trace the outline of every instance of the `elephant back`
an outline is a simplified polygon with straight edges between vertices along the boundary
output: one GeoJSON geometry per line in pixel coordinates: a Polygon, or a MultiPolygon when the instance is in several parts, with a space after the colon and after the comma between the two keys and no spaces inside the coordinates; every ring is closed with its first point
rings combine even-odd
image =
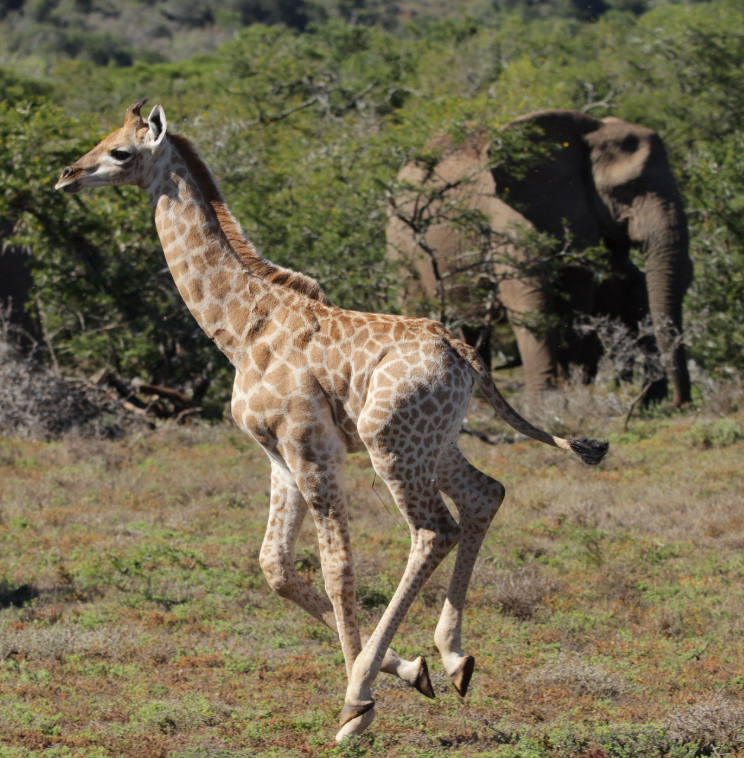
{"type": "Polygon", "coordinates": [[[405,307],[418,313],[443,317],[442,302],[462,319],[482,317],[485,297],[474,297],[474,289],[492,288],[491,280],[496,259],[504,252],[508,242],[495,242],[500,251],[495,251],[491,231],[501,233],[514,226],[530,225],[523,216],[496,197],[493,175],[488,168],[488,144],[485,131],[474,132],[457,144],[448,134],[432,140],[424,149],[424,154],[435,154],[436,164],[417,162],[408,163],[399,174],[397,180],[406,187],[396,200],[390,215],[387,233],[389,254],[402,265],[403,281],[402,296],[405,307]]]}

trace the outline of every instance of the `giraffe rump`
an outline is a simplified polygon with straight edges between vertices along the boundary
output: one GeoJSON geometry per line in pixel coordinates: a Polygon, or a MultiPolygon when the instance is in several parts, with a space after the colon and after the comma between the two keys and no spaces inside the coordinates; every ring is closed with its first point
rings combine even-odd
{"type": "Polygon", "coordinates": [[[207,203],[211,208],[222,233],[240,262],[253,274],[268,282],[293,290],[311,299],[326,305],[331,304],[318,282],[307,275],[281,267],[262,257],[246,237],[244,231],[229,210],[211,171],[201,157],[195,145],[187,138],[180,134],[170,134],[169,139],[183,159],[191,173],[197,181],[207,203]]]}

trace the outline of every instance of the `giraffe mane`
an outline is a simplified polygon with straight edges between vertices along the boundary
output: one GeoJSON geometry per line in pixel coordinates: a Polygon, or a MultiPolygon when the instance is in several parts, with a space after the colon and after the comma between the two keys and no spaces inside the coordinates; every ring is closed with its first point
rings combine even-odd
{"type": "Polygon", "coordinates": [[[316,280],[304,274],[277,265],[262,257],[247,238],[240,225],[230,212],[223,196],[211,171],[199,153],[194,143],[181,134],[170,134],[169,139],[183,159],[199,187],[207,203],[211,207],[221,231],[230,247],[238,259],[249,271],[267,282],[293,290],[309,298],[330,306],[329,300],[316,280]]]}

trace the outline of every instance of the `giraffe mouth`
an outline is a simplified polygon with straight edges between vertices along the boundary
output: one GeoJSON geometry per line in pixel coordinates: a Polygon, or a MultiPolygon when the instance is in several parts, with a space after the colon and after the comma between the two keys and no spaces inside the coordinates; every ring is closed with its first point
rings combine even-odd
{"type": "Polygon", "coordinates": [[[76,194],[80,192],[83,188],[81,180],[76,180],[68,184],[61,186],[58,184],[54,189],[60,189],[64,192],[68,194],[76,194]]]}
{"type": "Polygon", "coordinates": [[[82,177],[78,171],[71,176],[62,176],[56,184],[55,186],[55,190],[61,190],[68,194],[75,194],[79,192],[83,189],[82,177]]]}

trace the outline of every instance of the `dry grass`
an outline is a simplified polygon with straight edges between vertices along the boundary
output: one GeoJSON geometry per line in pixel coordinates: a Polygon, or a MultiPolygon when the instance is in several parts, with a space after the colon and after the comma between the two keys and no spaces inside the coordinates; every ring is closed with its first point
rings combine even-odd
{"type": "Polygon", "coordinates": [[[489,593],[495,604],[503,615],[510,616],[520,620],[528,620],[547,609],[546,600],[549,596],[559,590],[559,586],[555,581],[546,578],[536,563],[530,563],[513,571],[496,573],[489,582],[489,593]]]}
{"type": "MultiPolygon", "coordinates": [[[[523,441],[491,446],[466,436],[460,442],[471,461],[506,484],[507,498],[486,539],[468,597],[464,643],[478,661],[472,690],[465,702],[455,695],[433,648],[432,636],[453,566],[452,556],[437,570],[402,626],[394,645],[406,658],[426,653],[438,698],[429,702],[385,676],[376,683],[379,717],[369,735],[351,746],[326,751],[344,691],[343,663],[334,636],[268,590],[257,563],[270,496],[266,456],[230,427],[165,428],[115,441],[75,438],[53,442],[0,439],[0,720],[0,758],[215,758],[327,756],[542,758],[658,758],[706,752],[734,756],[742,747],[735,714],[744,708],[744,589],[742,583],[744,441],[729,433],[742,419],[732,415],[723,428],[714,416],[654,414],[623,428],[592,418],[581,431],[611,438],[611,453],[599,468],[584,467],[563,452],[523,441]]],[[[378,619],[402,572],[410,543],[390,498],[363,455],[349,459],[350,520],[359,580],[360,617],[367,632],[378,619]]],[[[297,560],[304,578],[322,589],[314,532],[309,519],[301,532],[297,560]]],[[[505,429],[486,420],[487,411],[475,403],[470,416],[494,437],[505,429]]]]}
{"type": "Polygon", "coordinates": [[[740,701],[735,701],[719,692],[712,696],[706,697],[687,707],[676,710],[669,718],[669,734],[672,739],[682,743],[694,743],[704,750],[710,750],[720,744],[728,744],[735,748],[744,748],[744,710],[740,701]]]}
{"type": "Polygon", "coordinates": [[[122,411],[120,403],[107,391],[87,382],[74,382],[64,378],[51,370],[42,363],[18,351],[3,335],[0,322],[0,430],[28,438],[48,439],[61,434],[71,434],[108,438],[120,437],[126,429],[136,424],[137,420],[122,411]]]}
{"type": "Polygon", "coordinates": [[[629,688],[626,682],[617,676],[609,672],[601,666],[588,662],[575,655],[564,655],[556,659],[550,661],[528,675],[526,681],[536,687],[562,687],[568,689],[578,696],[587,695],[599,698],[615,698],[627,692],[629,688]]]}

